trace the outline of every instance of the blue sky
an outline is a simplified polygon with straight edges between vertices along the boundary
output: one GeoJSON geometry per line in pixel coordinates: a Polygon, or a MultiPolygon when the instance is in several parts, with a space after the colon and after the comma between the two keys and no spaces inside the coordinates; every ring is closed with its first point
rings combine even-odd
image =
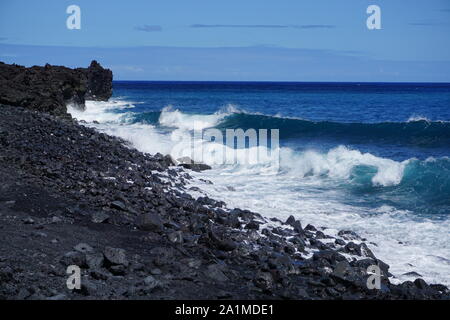
{"type": "Polygon", "coordinates": [[[38,1],[2,0],[0,4],[0,61],[29,65],[51,63],[72,66],[86,66],[93,59],[112,69],[116,79],[141,80],[196,80],[325,81],[438,81],[450,82],[450,1],[446,0],[273,0],[229,0],[225,1],[207,0],[131,0],[127,1],[79,0],[42,0],[38,1]],[[81,8],[81,30],[66,29],[66,8],[74,3],[81,8]],[[381,8],[382,30],[368,30],[366,26],[367,7],[374,4],[381,8]]]}

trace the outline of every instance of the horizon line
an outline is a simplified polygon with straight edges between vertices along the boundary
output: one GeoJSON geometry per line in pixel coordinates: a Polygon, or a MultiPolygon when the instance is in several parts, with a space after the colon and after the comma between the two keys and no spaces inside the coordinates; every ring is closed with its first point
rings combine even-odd
{"type": "Polygon", "coordinates": [[[450,85],[450,82],[444,82],[434,81],[430,82],[416,81],[309,81],[303,80],[298,81],[286,80],[288,81],[280,80],[132,80],[128,79],[124,80],[120,79],[117,79],[112,82],[143,82],[166,83],[172,83],[176,82],[181,83],[292,83],[315,84],[446,84],[450,85]]]}

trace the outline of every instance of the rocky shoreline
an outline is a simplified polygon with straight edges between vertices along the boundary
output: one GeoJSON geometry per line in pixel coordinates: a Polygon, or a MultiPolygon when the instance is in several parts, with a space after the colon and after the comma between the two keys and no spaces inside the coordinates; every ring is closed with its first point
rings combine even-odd
{"type": "MultiPolygon", "coordinates": [[[[428,284],[420,278],[395,285],[390,282],[389,266],[374,256],[363,239],[353,232],[344,230],[334,239],[312,225],[304,226],[292,216],[286,221],[268,220],[256,213],[236,208],[227,208],[226,204],[207,197],[193,198],[189,193],[190,169],[177,166],[169,156],[143,154],[124,141],[86,127],[65,115],[61,116],[60,106],[56,105],[57,112],[30,107],[0,105],[0,265],[0,299],[321,299],[450,299],[450,291],[444,285],[428,284]],[[68,265],[79,265],[82,271],[81,290],[69,290],[66,285],[68,265]],[[367,289],[367,268],[370,264],[379,266],[382,272],[381,289],[367,289]]],[[[99,88],[109,88],[107,83],[92,78],[99,88]]]]}

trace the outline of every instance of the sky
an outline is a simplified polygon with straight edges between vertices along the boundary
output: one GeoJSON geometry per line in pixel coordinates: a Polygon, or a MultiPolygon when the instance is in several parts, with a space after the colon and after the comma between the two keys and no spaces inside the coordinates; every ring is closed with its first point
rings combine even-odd
{"type": "Polygon", "coordinates": [[[113,70],[115,80],[288,81],[329,81],[450,82],[450,0],[226,0],[130,0],[126,1],[82,0],[0,0],[0,61],[30,66],[48,63],[76,67],[85,67],[94,59],[113,70]],[[366,11],[370,5],[377,5],[381,11],[381,29],[369,30],[365,22],[370,15],[366,11]],[[78,5],[81,11],[81,29],[67,29],[66,21],[70,15],[66,11],[69,5],[78,5]]]}

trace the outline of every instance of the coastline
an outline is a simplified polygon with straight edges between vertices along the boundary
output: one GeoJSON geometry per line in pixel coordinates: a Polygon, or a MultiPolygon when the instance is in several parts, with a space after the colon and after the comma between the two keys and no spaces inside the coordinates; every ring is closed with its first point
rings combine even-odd
{"type": "Polygon", "coordinates": [[[145,155],[124,145],[122,141],[69,121],[15,107],[1,106],[1,127],[3,132],[1,157],[2,167],[2,242],[11,244],[1,249],[1,270],[7,285],[2,290],[3,298],[19,298],[30,293],[25,298],[104,299],[108,298],[123,299],[193,299],[192,290],[201,290],[194,299],[234,298],[251,299],[290,298],[295,299],[389,299],[448,298],[443,286],[427,284],[421,279],[395,286],[383,275],[382,290],[367,290],[365,270],[368,264],[376,262],[387,276],[388,266],[375,258],[365,244],[358,245],[350,240],[359,238],[356,234],[343,232],[348,241],[332,239],[310,225],[303,228],[300,222],[291,218],[287,223],[272,221],[277,227],[258,228],[266,220],[258,214],[237,209],[223,210],[224,204],[205,197],[196,200],[182,191],[190,173],[180,168],[167,166],[163,156],[145,155]],[[79,292],[68,293],[65,288],[65,266],[76,262],[83,266],[83,289],[79,292]],[[108,262],[104,251],[111,246],[126,250],[126,261],[108,262]],[[335,274],[337,263],[343,263],[346,273],[335,274]],[[342,254],[353,255],[360,259],[348,263],[342,254]],[[36,290],[31,283],[47,284],[46,289],[36,290]],[[11,247],[13,243],[15,248],[27,249],[27,254],[20,254],[11,247]],[[40,272],[33,274],[32,269],[40,265],[40,272]],[[88,249],[79,247],[79,243],[86,243],[88,249]],[[138,219],[145,212],[147,219],[138,219]],[[307,258],[306,252],[312,252],[311,258],[307,258]]]}
{"type": "Polygon", "coordinates": [[[3,182],[0,203],[3,246],[0,251],[0,277],[3,283],[0,296],[7,299],[287,299],[450,299],[450,291],[443,285],[428,285],[421,278],[394,286],[389,280],[389,266],[375,257],[357,234],[342,229],[339,239],[328,236],[312,225],[304,226],[293,217],[284,222],[276,219],[270,220],[250,211],[226,208],[226,204],[206,197],[195,199],[185,191],[190,179],[189,170],[174,166],[169,156],[144,154],[131,147],[123,140],[100,133],[73,120],[22,108],[2,105],[0,109],[0,178],[3,182]],[[81,290],[71,292],[65,287],[66,267],[72,264],[81,265],[83,277],[81,290]],[[371,265],[378,265],[382,272],[381,290],[367,288],[367,267],[371,265]]]}

